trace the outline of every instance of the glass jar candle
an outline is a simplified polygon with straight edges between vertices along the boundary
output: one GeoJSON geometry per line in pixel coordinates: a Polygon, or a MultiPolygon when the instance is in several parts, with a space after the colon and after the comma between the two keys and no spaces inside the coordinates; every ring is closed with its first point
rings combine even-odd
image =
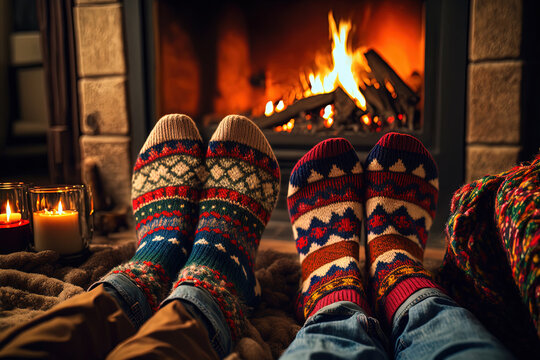
{"type": "Polygon", "coordinates": [[[26,205],[26,192],[27,188],[25,184],[21,182],[11,182],[9,183],[0,183],[0,254],[6,254],[18,251],[23,251],[27,249],[31,236],[31,230],[27,206],[26,205]]]}
{"type": "Polygon", "coordinates": [[[93,224],[93,212],[91,195],[85,185],[68,185],[64,186],[41,186],[33,187],[28,190],[29,196],[33,233],[33,247],[35,251],[54,250],[64,257],[74,257],[81,256],[87,249],[92,236],[93,224]]]}

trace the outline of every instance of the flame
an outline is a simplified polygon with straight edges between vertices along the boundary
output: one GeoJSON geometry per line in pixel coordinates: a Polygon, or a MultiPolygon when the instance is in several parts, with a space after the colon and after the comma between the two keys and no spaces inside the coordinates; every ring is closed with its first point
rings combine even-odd
{"type": "Polygon", "coordinates": [[[266,104],[265,109],[265,113],[264,111],[265,116],[269,116],[273,114],[274,110],[273,102],[272,101],[268,101],[266,104]]]}
{"type": "Polygon", "coordinates": [[[332,11],[330,11],[328,17],[330,34],[332,39],[332,54],[333,70],[321,70],[316,74],[311,72],[308,76],[311,87],[309,93],[313,95],[330,92],[341,86],[346,93],[352,98],[360,109],[366,110],[366,102],[365,98],[359,89],[359,85],[361,82],[360,74],[353,70],[359,67],[367,69],[367,66],[363,56],[362,51],[358,50],[353,53],[347,45],[348,35],[352,27],[350,20],[339,22],[339,28],[336,24],[332,11]]]}
{"type": "MultiPolygon", "coordinates": [[[[308,74],[302,72],[300,75],[300,82],[303,88],[303,92],[300,96],[296,94],[296,98],[307,97],[318,94],[329,93],[340,87],[349,95],[360,109],[366,111],[366,101],[364,96],[360,90],[360,85],[365,86],[362,77],[362,73],[371,72],[363,54],[363,49],[358,49],[353,52],[347,44],[349,34],[352,28],[351,21],[340,21],[337,26],[332,11],[328,12],[329,31],[332,42],[332,63],[331,67],[322,65],[324,62],[320,56],[316,59],[316,63],[320,64],[316,72],[311,72],[308,74]]],[[[285,107],[283,100],[280,100],[274,109],[273,101],[267,101],[264,114],[269,116],[278,111],[282,111],[285,107]]],[[[325,118],[325,126],[330,127],[333,122],[329,115],[325,118]]],[[[288,127],[287,124],[275,128],[276,131],[287,131],[288,127]]]]}
{"type": "Polygon", "coordinates": [[[10,204],[9,206],[9,201],[8,199],[6,207],[7,221],[9,223],[11,213],[10,204]]]}
{"type": "Polygon", "coordinates": [[[325,127],[330,128],[332,125],[334,121],[332,117],[334,112],[333,111],[333,105],[329,104],[321,111],[321,118],[322,116],[324,120],[325,118],[324,125],[325,127]]]}
{"type": "Polygon", "coordinates": [[[371,120],[368,115],[367,116],[366,114],[361,116],[361,119],[364,124],[369,126],[371,124],[371,120]]]}
{"type": "Polygon", "coordinates": [[[58,206],[58,214],[62,214],[63,213],[63,209],[62,204],[60,199],[58,206]]]}

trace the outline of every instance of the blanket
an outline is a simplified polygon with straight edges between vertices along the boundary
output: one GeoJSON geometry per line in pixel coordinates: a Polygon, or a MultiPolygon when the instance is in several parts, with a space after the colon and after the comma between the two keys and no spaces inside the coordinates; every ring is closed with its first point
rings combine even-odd
{"type": "MultiPolygon", "coordinates": [[[[44,312],[64,300],[81,293],[115,266],[131,258],[135,251],[136,245],[134,234],[120,234],[107,238],[99,238],[90,245],[90,256],[83,262],[76,266],[63,264],[57,252],[49,250],[36,253],[30,252],[19,252],[0,256],[0,331],[30,319],[44,312]]],[[[291,342],[301,326],[295,318],[294,301],[300,278],[300,267],[296,255],[267,250],[259,252],[256,267],[256,275],[262,287],[262,302],[250,315],[245,338],[240,339],[233,353],[227,358],[234,359],[260,360],[277,358],[291,342]]]]}
{"type": "Polygon", "coordinates": [[[457,302],[474,313],[487,329],[520,358],[529,358],[531,354],[540,354],[540,246],[540,155],[530,163],[520,165],[500,174],[487,176],[461,187],[453,196],[450,216],[446,227],[447,237],[447,249],[442,266],[438,272],[438,281],[457,302]]]}

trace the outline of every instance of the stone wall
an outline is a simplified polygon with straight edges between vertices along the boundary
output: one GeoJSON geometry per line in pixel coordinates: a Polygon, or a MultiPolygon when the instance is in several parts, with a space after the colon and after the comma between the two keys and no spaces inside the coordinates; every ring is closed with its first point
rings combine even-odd
{"type": "Polygon", "coordinates": [[[497,173],[506,170],[517,162],[521,148],[522,95],[522,85],[523,61],[521,57],[522,33],[523,0],[471,0],[468,78],[466,144],[466,181],[469,182],[484,175],[497,173]]]}
{"type": "Polygon", "coordinates": [[[92,159],[97,165],[104,190],[116,205],[129,205],[131,180],[130,132],[126,88],[126,59],[124,41],[124,25],[122,1],[106,0],[76,0],[73,8],[77,59],[79,103],[79,118],[82,135],[80,139],[81,161],[92,159]]]}

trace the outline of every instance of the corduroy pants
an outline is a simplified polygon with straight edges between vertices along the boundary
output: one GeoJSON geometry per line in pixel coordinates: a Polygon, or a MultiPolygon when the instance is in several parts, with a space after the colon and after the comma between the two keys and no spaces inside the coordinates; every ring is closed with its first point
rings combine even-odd
{"type": "Polygon", "coordinates": [[[206,328],[186,310],[180,301],[172,301],[159,310],[137,331],[115,299],[100,285],[92,290],[69,299],[31,320],[8,330],[0,334],[0,359],[6,358],[13,359],[47,358],[92,359],[98,358],[119,359],[131,359],[135,358],[156,359],[219,359],[211,345],[206,328]]]}

